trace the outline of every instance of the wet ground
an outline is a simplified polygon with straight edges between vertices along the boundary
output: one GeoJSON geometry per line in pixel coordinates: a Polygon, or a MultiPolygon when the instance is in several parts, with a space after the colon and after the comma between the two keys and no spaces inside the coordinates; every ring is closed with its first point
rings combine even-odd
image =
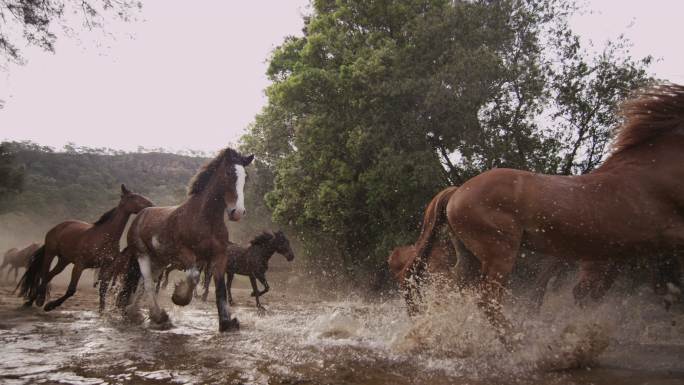
{"type": "Polygon", "coordinates": [[[278,284],[262,299],[268,310],[264,316],[257,315],[247,291],[241,288],[233,291],[238,305],[233,309],[243,327],[238,333],[219,334],[214,303],[196,300],[184,309],[172,305],[167,291],[160,296],[175,326],[169,330],[155,330],[147,323],[132,326],[112,311],[102,316],[98,314],[96,292],[91,288],[82,289],[61,308],[49,313],[37,308],[20,309],[21,300],[11,294],[12,285],[0,285],[0,384],[114,384],[213,383],[240,384],[485,384],[684,384],[684,313],[680,307],[668,313],[648,295],[609,299],[604,305],[579,311],[566,296],[553,297],[537,315],[524,306],[508,304],[509,315],[516,323],[518,346],[513,354],[503,348],[468,296],[454,295],[431,304],[425,316],[410,320],[399,298],[371,303],[352,296],[333,300],[317,300],[313,294],[278,289],[278,284]]]}

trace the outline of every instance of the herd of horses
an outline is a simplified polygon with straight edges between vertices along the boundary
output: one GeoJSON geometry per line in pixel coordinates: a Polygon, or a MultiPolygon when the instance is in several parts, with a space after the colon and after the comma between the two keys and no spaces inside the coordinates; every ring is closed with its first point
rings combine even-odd
{"type": "MultiPolygon", "coordinates": [[[[502,312],[502,299],[509,276],[520,253],[529,252],[555,259],[535,284],[543,288],[561,263],[579,261],[579,281],[572,292],[578,301],[587,296],[599,300],[611,286],[620,267],[635,256],[650,256],[655,290],[673,300],[681,294],[681,269],[679,258],[684,247],[684,86],[667,83],[645,88],[624,104],[622,111],[623,125],[617,129],[613,150],[601,166],[586,175],[569,176],[549,175],[510,169],[494,169],[438,193],[426,207],[420,235],[415,244],[394,249],[388,260],[389,268],[402,286],[409,314],[421,312],[422,288],[431,274],[450,271],[457,288],[474,288],[479,294],[478,304],[507,346],[511,326],[502,312]],[[445,228],[449,239],[438,236],[445,228]]],[[[158,304],[155,284],[166,269],[184,270],[185,277],[174,289],[172,301],[181,307],[190,303],[202,269],[205,273],[205,297],[210,282],[208,277],[213,277],[220,332],[239,329],[238,321],[230,316],[230,284],[234,273],[249,276],[258,309],[262,308],[258,298],[270,289],[264,275],[271,255],[278,252],[291,261],[294,257],[287,238],[281,232],[260,234],[245,248],[230,242],[224,217],[237,222],[246,214],[244,203],[245,169],[254,158],[228,148],[201,169],[191,182],[186,200],[176,207],[155,207],[149,200],[122,187],[121,203],[93,224],[68,220],[47,232],[44,245],[30,253],[31,259],[18,287],[28,306],[44,304],[48,282],[71,262],[74,266],[67,294],[45,305],[45,310],[52,310],[74,293],[83,268],[99,268],[100,309],[104,307],[105,296],[113,279],[121,281],[117,304],[125,313],[138,308],[135,303],[146,295],[152,323],[168,323],[168,315],[158,304]],[[128,231],[126,249],[119,251],[119,240],[130,215],[137,214],[128,231]],[[50,269],[53,258],[59,258],[56,267],[50,269]],[[257,280],[266,288],[259,292],[257,280]]]]}

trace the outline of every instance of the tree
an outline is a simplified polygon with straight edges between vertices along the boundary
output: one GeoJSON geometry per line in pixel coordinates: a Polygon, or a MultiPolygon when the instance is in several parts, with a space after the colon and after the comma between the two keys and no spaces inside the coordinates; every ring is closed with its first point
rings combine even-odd
{"type": "Polygon", "coordinates": [[[394,245],[414,242],[425,206],[436,192],[448,185],[457,185],[480,172],[495,167],[511,167],[543,172],[567,172],[580,172],[590,169],[604,155],[617,103],[631,89],[647,80],[644,68],[649,59],[634,62],[613,44],[595,59],[582,48],[566,22],[574,7],[554,0],[452,1],[441,0],[383,1],[321,1],[313,1],[313,14],[306,19],[304,37],[289,37],[272,54],[268,74],[272,84],[267,90],[268,103],[243,139],[243,147],[256,153],[263,171],[258,175],[274,179],[258,182],[266,192],[265,201],[276,222],[290,225],[300,234],[307,252],[317,265],[340,264],[344,271],[379,268],[394,245]],[[562,123],[549,123],[548,114],[562,123]]]}
{"type": "Polygon", "coordinates": [[[8,144],[3,142],[4,143],[0,143],[0,201],[12,194],[20,193],[22,187],[24,174],[22,169],[18,167],[14,164],[14,155],[10,150],[8,144]]]}
{"type": "Polygon", "coordinates": [[[55,27],[59,25],[66,26],[65,14],[80,13],[83,24],[88,28],[96,28],[102,26],[105,14],[113,14],[122,19],[126,20],[130,18],[134,11],[140,8],[143,4],[138,0],[5,0],[0,3],[0,51],[6,60],[20,63],[24,62],[20,47],[22,43],[37,46],[54,53],[56,38],[55,27]]]}

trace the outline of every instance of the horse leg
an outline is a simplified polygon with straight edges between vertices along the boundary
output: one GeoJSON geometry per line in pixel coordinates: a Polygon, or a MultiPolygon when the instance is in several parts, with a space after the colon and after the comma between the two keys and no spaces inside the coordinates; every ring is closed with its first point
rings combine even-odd
{"type": "Polygon", "coordinates": [[[233,306],[234,304],[231,291],[232,283],[234,277],[234,273],[226,273],[227,281],[226,280],[227,294],[228,302],[230,306],[233,306]]]}
{"type": "Polygon", "coordinates": [[[39,287],[37,291],[36,297],[28,302],[32,302],[34,299],[37,306],[41,307],[44,303],[47,292],[47,287],[53,278],[64,270],[68,266],[70,262],[66,261],[64,258],[58,257],[58,261],[56,266],[46,274],[45,279],[41,282],[39,287]]]}
{"type": "Polygon", "coordinates": [[[104,311],[105,307],[106,294],[109,286],[109,280],[105,279],[100,279],[99,282],[99,312],[101,313],[104,311]]]}
{"type": "MultiPolygon", "coordinates": [[[[51,274],[50,267],[52,262],[56,255],[56,252],[53,251],[46,247],[44,251],[44,256],[43,261],[40,272],[37,278],[38,280],[38,288],[34,297],[35,303],[38,307],[42,307],[45,301],[47,293],[47,286],[51,279],[48,275],[55,276],[51,274]]],[[[59,262],[62,258],[58,258],[58,266],[60,265],[59,262]]],[[[56,268],[52,270],[56,270],[57,266],[56,268]]]]}
{"type": "Polygon", "coordinates": [[[265,308],[260,304],[259,295],[259,291],[255,276],[253,274],[249,276],[249,277],[256,303],[257,310],[257,314],[262,316],[265,312],[265,308]]]}
{"type": "Polygon", "coordinates": [[[602,298],[612,285],[617,275],[617,264],[612,261],[580,261],[579,281],[573,289],[573,294],[575,301],[578,305],[584,307],[587,303],[586,299],[588,295],[592,300],[597,301],[602,298]]]}
{"type": "Polygon", "coordinates": [[[154,276],[152,272],[151,260],[149,256],[143,253],[138,259],[138,262],[143,280],[144,289],[150,303],[150,317],[151,321],[157,324],[166,324],[170,321],[168,315],[164,310],[159,307],[154,289],[154,276]]]}
{"type": "Polygon", "coordinates": [[[239,321],[235,318],[230,319],[230,314],[229,307],[226,296],[227,291],[226,289],[225,274],[227,262],[227,256],[224,255],[215,259],[215,263],[213,267],[213,272],[215,288],[216,305],[217,307],[219,318],[219,331],[222,332],[226,331],[239,330],[239,321]]]}
{"type": "Polygon", "coordinates": [[[533,288],[532,301],[536,310],[539,310],[543,302],[549,281],[555,276],[557,280],[563,269],[563,261],[555,260],[551,257],[546,257],[541,271],[533,284],[533,288]]]}
{"type": "MultiPolygon", "coordinates": [[[[162,272],[157,279],[156,283],[155,292],[157,294],[159,294],[160,290],[160,288],[163,276],[164,276],[164,272],[162,272]]],[[[164,289],[166,286],[165,284],[164,289]]]]}
{"type": "Polygon", "coordinates": [[[210,282],[211,284],[211,273],[209,268],[207,267],[205,271],[203,286],[204,286],[204,291],[201,298],[203,302],[206,302],[208,297],[210,282]]]}
{"type": "Polygon", "coordinates": [[[18,277],[19,269],[19,267],[14,267],[14,278],[13,282],[16,282],[18,277]]]}
{"type": "Polygon", "coordinates": [[[83,271],[84,270],[82,266],[77,263],[73,268],[70,282],[67,290],[65,294],[61,297],[57,299],[46,304],[44,308],[45,311],[50,311],[59,306],[67,299],[71,297],[76,291],[78,282],[83,271]]]}
{"type": "Polygon", "coordinates": [[[161,284],[161,288],[164,289],[165,289],[168,287],[169,279],[170,272],[174,269],[172,267],[168,267],[163,271],[161,276],[163,276],[163,283],[161,284]]]}
{"type": "MultiPolygon", "coordinates": [[[[499,339],[509,351],[513,349],[512,341],[508,338],[512,328],[502,311],[502,301],[505,290],[505,285],[512,270],[519,251],[522,232],[515,228],[500,232],[501,227],[476,234],[470,234],[469,242],[463,242],[469,251],[473,253],[481,263],[480,297],[478,305],[496,331],[499,339]]],[[[474,274],[474,268],[470,274],[474,274]]]]}
{"type": "Polygon", "coordinates": [[[663,297],[665,307],[668,311],[671,306],[681,298],[681,290],[682,286],[681,277],[682,266],[678,257],[674,256],[658,256],[656,262],[653,273],[653,288],[655,293],[663,297]]]}
{"type": "Polygon", "coordinates": [[[264,290],[258,293],[260,294],[257,295],[261,296],[267,293],[270,289],[270,288],[264,274],[262,273],[257,273],[259,274],[255,274],[255,277],[261,282],[264,287],[264,290]]]}

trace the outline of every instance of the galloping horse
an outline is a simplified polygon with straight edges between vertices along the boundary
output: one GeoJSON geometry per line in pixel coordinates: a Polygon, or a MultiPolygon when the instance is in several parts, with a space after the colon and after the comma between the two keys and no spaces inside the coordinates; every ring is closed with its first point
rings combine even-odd
{"type": "Polygon", "coordinates": [[[120,201],[118,205],[104,214],[94,224],[73,220],[65,221],[52,228],[46,235],[44,245],[33,254],[28,269],[19,283],[20,294],[28,299],[24,306],[31,306],[34,302],[41,307],[45,300],[48,283],[70,263],[74,264],[68,289],[63,296],[46,304],[44,308],[47,312],[59,306],[76,292],[77,284],[84,269],[93,268],[101,268],[99,280],[100,299],[99,308],[101,312],[104,308],[104,301],[109,281],[106,271],[119,255],[119,242],[129,217],[148,207],[153,205],[146,197],[130,192],[122,183],[120,201]],[[50,266],[55,256],[59,257],[57,265],[50,271],[50,266]]]}
{"type": "MultiPolygon", "coordinates": [[[[552,176],[510,169],[496,169],[485,172],[467,181],[451,194],[444,194],[437,204],[446,210],[435,210],[426,220],[417,244],[418,252],[405,268],[405,279],[417,289],[425,270],[426,261],[434,242],[436,230],[443,222],[448,224],[458,252],[457,275],[462,284],[478,284],[481,291],[480,305],[504,341],[508,323],[501,312],[501,301],[505,283],[522,248],[547,255],[580,261],[584,273],[576,294],[583,295],[592,290],[603,291],[610,286],[611,280],[592,281],[598,276],[610,276],[618,264],[633,255],[654,255],[654,263],[658,268],[676,259],[670,258],[684,248],[684,86],[665,84],[646,89],[623,106],[624,125],[618,129],[611,154],[599,168],[588,174],[577,176],[552,176]]],[[[415,290],[407,290],[408,309],[415,311],[415,290]]]]}
{"type": "MultiPolygon", "coordinates": [[[[260,303],[259,297],[267,293],[270,288],[265,276],[265,274],[268,269],[268,262],[274,253],[278,253],[284,256],[289,263],[295,258],[288,239],[281,230],[273,234],[266,232],[259,235],[250,241],[250,246],[245,248],[236,244],[231,244],[228,249],[229,261],[225,272],[227,276],[227,291],[229,303],[233,304],[231,289],[233,279],[235,274],[248,276],[252,287],[252,291],[251,295],[255,297],[257,308],[261,311],[265,310],[260,303]],[[260,291],[257,285],[257,279],[264,286],[264,290],[260,291]]],[[[209,286],[206,283],[205,295],[209,286]]]]}
{"type": "Polygon", "coordinates": [[[154,282],[160,275],[161,270],[169,265],[182,266],[186,272],[186,279],[176,286],[172,299],[176,305],[184,306],[190,303],[193,291],[199,279],[199,265],[209,264],[213,267],[216,290],[216,303],[219,315],[219,330],[223,331],[240,328],[237,319],[231,319],[226,300],[226,288],[224,274],[228,259],[226,252],[229,244],[229,235],[224,219],[224,213],[228,213],[229,220],[238,221],[245,215],[244,198],[244,187],[246,179],[245,167],[253,161],[253,155],[245,156],[227,147],[201,169],[191,182],[186,200],[178,206],[168,207],[153,207],[143,210],[136,218],[129,229],[127,253],[132,260],[129,264],[123,288],[119,294],[118,305],[123,308],[128,305],[142,275],[145,290],[151,302],[150,317],[154,323],[163,324],[168,323],[168,315],[157,304],[154,282]]]}
{"type": "Polygon", "coordinates": [[[40,247],[41,245],[37,243],[32,243],[32,244],[20,250],[13,248],[7,251],[4,256],[2,265],[0,265],[0,271],[2,271],[6,265],[10,266],[7,273],[7,277],[8,279],[13,269],[15,282],[20,268],[27,268],[31,257],[40,247]]]}

